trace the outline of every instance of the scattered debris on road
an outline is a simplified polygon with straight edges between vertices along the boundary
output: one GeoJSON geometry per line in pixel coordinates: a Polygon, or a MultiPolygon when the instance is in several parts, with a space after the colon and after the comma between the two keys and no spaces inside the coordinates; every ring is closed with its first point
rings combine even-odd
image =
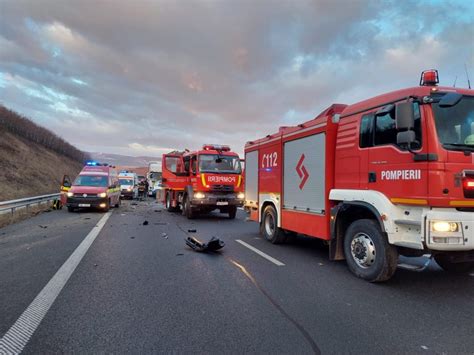
{"type": "Polygon", "coordinates": [[[182,256],[185,254],[181,253],[177,253],[176,256],[182,256]]]}
{"type": "Polygon", "coordinates": [[[162,210],[154,210],[154,212],[162,212],[162,210]]]}
{"type": "Polygon", "coordinates": [[[143,225],[148,225],[149,223],[146,219],[143,223],[143,225]]]}
{"type": "Polygon", "coordinates": [[[213,237],[206,243],[204,243],[200,241],[194,237],[187,237],[189,238],[185,239],[186,244],[194,250],[198,252],[216,251],[224,247],[225,243],[219,239],[215,237],[213,237]]]}
{"type": "Polygon", "coordinates": [[[133,236],[129,237],[132,239],[135,239],[135,237],[133,236]]]}
{"type": "Polygon", "coordinates": [[[195,229],[188,229],[188,232],[191,233],[195,233],[198,231],[195,229]]]}
{"type": "Polygon", "coordinates": [[[166,225],[169,223],[163,222],[158,222],[154,223],[154,225],[166,225]]]}
{"type": "Polygon", "coordinates": [[[44,229],[48,228],[48,226],[39,225],[39,227],[44,229]]]}

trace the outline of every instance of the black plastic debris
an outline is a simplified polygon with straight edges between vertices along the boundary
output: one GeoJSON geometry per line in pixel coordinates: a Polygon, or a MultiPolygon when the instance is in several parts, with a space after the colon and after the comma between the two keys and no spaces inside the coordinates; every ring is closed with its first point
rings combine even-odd
{"type": "Polygon", "coordinates": [[[39,225],[39,227],[44,229],[49,228],[47,226],[39,225]]]}
{"type": "Polygon", "coordinates": [[[148,225],[149,223],[146,219],[143,223],[143,225],[148,225]]]}
{"type": "Polygon", "coordinates": [[[182,256],[185,254],[181,253],[177,253],[176,256],[182,256]]]}
{"type": "Polygon", "coordinates": [[[195,233],[198,231],[195,229],[188,229],[188,232],[191,233],[195,233]]]}
{"type": "Polygon", "coordinates": [[[224,247],[225,243],[219,239],[215,237],[213,237],[206,243],[201,242],[197,238],[193,237],[187,237],[189,238],[185,239],[186,244],[194,250],[198,252],[216,251],[224,247]]]}
{"type": "Polygon", "coordinates": [[[134,239],[136,238],[133,236],[129,238],[134,239]]]}
{"type": "Polygon", "coordinates": [[[162,210],[154,210],[154,212],[162,212],[162,210]]]}

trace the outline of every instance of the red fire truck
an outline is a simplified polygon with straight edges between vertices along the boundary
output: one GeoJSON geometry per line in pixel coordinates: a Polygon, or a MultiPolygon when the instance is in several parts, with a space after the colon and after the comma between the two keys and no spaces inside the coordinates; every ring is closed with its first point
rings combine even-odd
{"type": "Polygon", "coordinates": [[[163,155],[162,162],[162,187],[160,196],[168,211],[178,211],[181,205],[182,212],[187,218],[192,219],[199,213],[207,213],[218,208],[221,213],[228,213],[230,219],[235,218],[237,207],[244,205],[243,180],[239,156],[227,146],[219,145],[204,145],[202,150],[190,152],[186,150],[182,152],[174,151],[163,155]]]}
{"type": "Polygon", "coordinates": [[[420,86],[391,92],[351,105],[333,104],[314,119],[292,127],[281,127],[277,133],[247,143],[245,147],[246,170],[245,175],[245,206],[252,220],[260,222],[261,234],[272,243],[281,243],[296,233],[319,238],[328,242],[330,260],[346,260],[349,269],[357,276],[372,282],[388,280],[397,268],[398,255],[419,256],[430,253],[444,270],[466,273],[474,268],[474,90],[438,86],[438,71],[430,70],[422,73],[420,86]]]}

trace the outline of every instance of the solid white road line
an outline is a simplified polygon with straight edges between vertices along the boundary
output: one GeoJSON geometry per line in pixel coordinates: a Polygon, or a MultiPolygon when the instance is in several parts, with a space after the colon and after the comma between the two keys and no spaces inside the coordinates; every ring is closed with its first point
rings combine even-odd
{"type": "Polygon", "coordinates": [[[244,246],[253,251],[264,258],[277,265],[278,266],[285,266],[285,264],[274,258],[263,252],[252,246],[241,240],[236,240],[236,242],[237,242],[244,246]]]}
{"type": "Polygon", "coordinates": [[[67,282],[111,215],[110,211],[101,218],[97,224],[65,262],[53,277],[37,296],[9,330],[0,340],[0,354],[19,354],[24,348],[67,282]]]}

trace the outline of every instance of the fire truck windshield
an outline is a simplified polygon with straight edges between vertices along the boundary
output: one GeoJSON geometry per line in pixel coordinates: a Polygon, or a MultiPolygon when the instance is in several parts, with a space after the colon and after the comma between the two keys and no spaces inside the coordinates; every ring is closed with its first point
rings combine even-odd
{"type": "Polygon", "coordinates": [[[438,103],[433,103],[433,110],[438,137],[444,148],[451,150],[474,150],[474,97],[470,96],[463,96],[459,103],[449,107],[440,107],[438,103]]]}
{"type": "Polygon", "coordinates": [[[78,186],[83,186],[102,187],[107,187],[108,178],[105,176],[79,175],[76,179],[73,185],[78,186]]]}
{"type": "Polygon", "coordinates": [[[231,173],[240,174],[241,172],[240,159],[235,156],[229,156],[213,154],[205,154],[199,156],[199,172],[206,172],[210,173],[214,172],[227,173],[231,173]]]}

